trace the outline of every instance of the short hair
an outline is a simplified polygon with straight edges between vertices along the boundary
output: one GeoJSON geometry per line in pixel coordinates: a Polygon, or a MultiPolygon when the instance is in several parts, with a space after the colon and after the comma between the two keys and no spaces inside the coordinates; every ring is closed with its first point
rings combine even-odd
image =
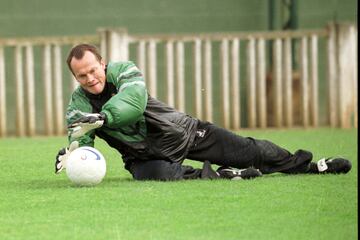
{"type": "Polygon", "coordinates": [[[69,68],[72,73],[73,73],[71,66],[71,62],[73,58],[78,59],[82,59],[86,51],[88,51],[94,54],[94,55],[99,62],[103,59],[102,58],[97,47],[93,45],[82,43],[84,44],[79,44],[72,48],[69,54],[68,53],[67,61],[66,61],[69,68]]]}

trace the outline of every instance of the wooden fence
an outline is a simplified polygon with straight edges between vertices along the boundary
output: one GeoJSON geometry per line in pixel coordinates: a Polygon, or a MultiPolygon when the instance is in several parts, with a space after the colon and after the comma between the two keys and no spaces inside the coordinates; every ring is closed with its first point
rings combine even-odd
{"type": "Polygon", "coordinates": [[[318,30],[309,30],[266,32],[210,33],[204,34],[166,34],[136,35],[130,34],[124,29],[100,29],[95,36],[12,39],[0,39],[0,136],[12,135],[8,128],[8,121],[16,121],[15,134],[19,136],[32,136],[37,134],[54,135],[61,135],[65,133],[64,112],[68,97],[63,94],[64,86],[64,78],[71,78],[67,83],[72,90],[78,85],[64,65],[66,56],[62,53],[77,43],[84,42],[99,45],[103,56],[109,61],[133,60],[138,66],[143,71],[149,92],[152,96],[165,95],[164,101],[182,111],[187,112],[188,100],[193,104],[194,116],[204,120],[213,121],[216,107],[220,109],[221,120],[219,124],[226,128],[237,129],[244,127],[254,128],[279,127],[291,127],[298,125],[305,127],[319,127],[319,98],[327,98],[326,125],[345,128],[357,127],[357,27],[350,24],[331,24],[325,28],[318,30]],[[319,65],[325,65],[326,69],[324,97],[319,95],[319,65]],[[10,92],[16,94],[14,106],[16,110],[15,119],[11,119],[7,114],[10,105],[6,101],[10,92]],[[34,62],[34,47],[41,48],[41,66],[36,69],[34,62]],[[43,114],[36,114],[35,101],[38,97],[44,99],[43,114]],[[13,79],[7,78],[7,64],[13,64],[13,79]],[[44,122],[44,131],[40,134],[36,122],[44,122]],[[41,80],[35,80],[36,71],[41,68],[41,80]],[[6,84],[15,81],[15,88],[10,91],[6,84]],[[160,71],[165,71],[164,83],[160,82],[160,71]],[[43,92],[38,92],[35,82],[42,84],[43,92]],[[188,85],[190,83],[193,99],[189,100],[188,85]],[[325,57],[319,59],[319,51],[326,52],[325,57]],[[159,93],[159,84],[164,84],[161,89],[166,93],[159,93]],[[214,102],[215,95],[220,95],[220,101],[214,102]],[[163,68],[158,62],[162,56],[164,64],[163,68]],[[246,107],[242,108],[241,98],[246,102],[246,107]],[[219,56],[218,65],[215,64],[215,56],[219,56]],[[187,56],[189,45],[191,49],[191,56],[187,56]],[[8,61],[9,56],[13,58],[13,63],[8,61]],[[134,48],[136,53],[133,59],[132,54],[134,48]],[[295,79],[299,87],[294,87],[295,79]],[[219,90],[213,86],[220,85],[219,90]],[[319,44],[320,40],[326,44],[319,44]],[[318,48],[324,45],[323,50],[318,48]]]}

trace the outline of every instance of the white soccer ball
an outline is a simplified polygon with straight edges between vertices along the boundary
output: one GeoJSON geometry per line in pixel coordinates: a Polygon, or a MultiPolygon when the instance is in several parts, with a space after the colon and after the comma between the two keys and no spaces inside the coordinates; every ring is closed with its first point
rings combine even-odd
{"type": "Polygon", "coordinates": [[[104,177],[106,173],[106,163],[105,159],[101,153],[96,149],[92,147],[86,147],[81,147],[76,149],[72,151],[67,160],[66,167],[66,173],[71,182],[72,182],[76,185],[81,186],[92,186],[96,185],[100,183],[104,177]]]}

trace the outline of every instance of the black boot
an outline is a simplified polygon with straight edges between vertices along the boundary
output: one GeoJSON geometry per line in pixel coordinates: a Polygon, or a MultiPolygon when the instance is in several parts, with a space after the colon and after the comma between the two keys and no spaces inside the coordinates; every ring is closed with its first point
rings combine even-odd
{"type": "Polygon", "coordinates": [[[257,169],[251,167],[249,168],[242,169],[238,169],[230,167],[224,167],[224,166],[217,169],[217,173],[219,174],[221,178],[231,179],[231,180],[250,179],[262,176],[262,173],[257,169]]]}
{"type": "Polygon", "coordinates": [[[321,173],[328,173],[337,174],[344,173],[344,174],[350,171],[352,167],[352,165],[350,161],[346,159],[338,157],[336,158],[331,158],[323,159],[319,160],[316,164],[318,172],[321,173]]]}

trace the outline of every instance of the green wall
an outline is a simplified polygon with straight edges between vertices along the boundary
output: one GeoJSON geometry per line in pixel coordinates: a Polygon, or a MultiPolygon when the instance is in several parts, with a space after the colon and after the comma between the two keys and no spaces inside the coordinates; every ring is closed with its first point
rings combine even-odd
{"type": "Polygon", "coordinates": [[[46,35],[56,35],[93,34],[98,27],[114,27],[123,26],[128,28],[131,33],[163,32],[229,31],[266,29],[267,3],[262,0],[243,1],[235,0],[225,0],[221,1],[215,0],[107,0],[97,1],[64,0],[60,1],[48,0],[1,0],[0,7],[1,22],[0,27],[0,36],[23,36],[46,35]],[[253,22],[254,18],[259,19],[253,22]]]}
{"type": "MultiPolygon", "coordinates": [[[[283,4],[290,1],[276,0],[153,0],[82,0],[64,0],[60,1],[50,0],[0,0],[0,37],[51,35],[63,35],[93,34],[98,27],[116,27],[120,26],[127,27],[131,33],[174,32],[242,31],[265,30],[269,29],[269,10],[273,2],[275,27],[280,29],[288,14],[283,4]]],[[[303,28],[317,28],[322,27],[328,22],[333,20],[344,21],[357,21],[357,0],[297,0],[298,18],[298,27],[303,28]]]]}
{"type": "Polygon", "coordinates": [[[358,1],[356,0],[298,0],[298,4],[299,8],[298,10],[299,14],[299,28],[303,28],[322,27],[326,25],[330,21],[336,21],[357,22],[357,7],[358,1]]]}
{"type": "MultiPolygon", "coordinates": [[[[63,35],[72,35],[95,34],[97,29],[101,27],[126,27],[130,33],[178,33],[244,31],[265,31],[271,29],[282,29],[285,23],[291,15],[289,10],[284,3],[289,3],[289,0],[174,0],[92,0],[85,1],[75,0],[64,0],[60,1],[48,0],[0,0],[0,37],[56,36],[63,35]]],[[[329,21],[344,21],[357,22],[357,0],[297,0],[295,8],[296,26],[301,29],[324,28],[329,21]]],[[[220,87],[217,77],[218,59],[217,52],[213,54],[214,74],[214,100],[218,101],[220,97],[217,91],[220,87]]],[[[325,75],[324,71],[326,62],[321,60],[326,56],[320,51],[319,58],[320,92],[325,90],[325,75]]],[[[14,85],[11,49],[7,49],[6,54],[11,57],[6,64],[7,70],[7,84],[8,88],[14,85]]],[[[40,63],[36,63],[36,82],[38,90],[42,91],[40,63]]],[[[14,120],[15,114],[13,107],[9,107],[8,121],[11,129],[15,128],[14,120]]],[[[7,100],[8,104],[15,104],[14,89],[7,89],[8,93],[7,100]]],[[[37,99],[37,106],[40,115],[43,110],[43,103],[41,99],[37,99]]],[[[191,84],[187,84],[188,98],[192,99],[191,84]]],[[[322,100],[321,114],[326,113],[326,102],[322,100]]],[[[41,130],[43,123],[39,117],[39,129],[41,130]]],[[[245,109],[245,99],[242,99],[242,109],[245,109]]],[[[215,116],[215,122],[220,122],[219,116],[215,116]]],[[[194,114],[190,104],[189,114],[194,114]]],[[[185,53],[191,56],[191,48],[185,53]]],[[[241,121],[246,122],[245,113],[241,121]]],[[[245,53],[243,44],[240,52],[245,53]]],[[[69,90],[65,89],[63,94],[68,94],[69,90]]],[[[63,58],[68,53],[64,49],[63,58]]],[[[69,78],[65,76],[65,86],[69,78]]],[[[215,112],[220,111],[218,104],[215,112]]],[[[159,67],[165,64],[159,61],[159,67]]],[[[245,63],[240,63],[243,69],[245,63]]],[[[161,100],[163,93],[159,93],[161,100]]],[[[36,50],[40,56],[40,50],[36,50]]],[[[192,81],[190,75],[188,81],[192,81]]]]}

